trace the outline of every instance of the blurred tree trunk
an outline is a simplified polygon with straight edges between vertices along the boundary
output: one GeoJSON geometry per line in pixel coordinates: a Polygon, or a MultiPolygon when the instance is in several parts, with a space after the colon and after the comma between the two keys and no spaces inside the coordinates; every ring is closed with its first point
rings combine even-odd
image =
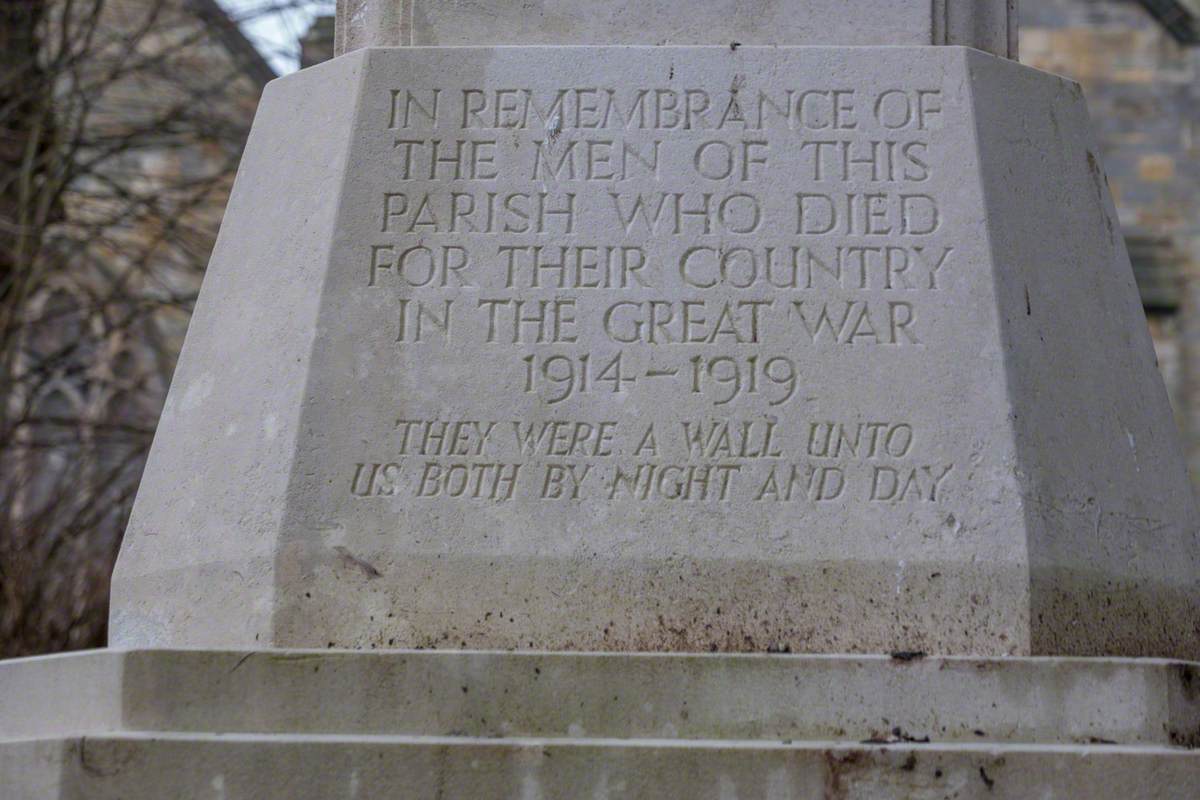
{"type": "MultiPolygon", "coordinates": [[[[45,8],[43,0],[9,0],[0,6],[0,349],[0,396],[9,397],[17,327],[30,282],[33,257],[37,252],[43,225],[38,212],[45,204],[38,191],[45,178],[46,157],[52,145],[53,131],[50,110],[51,99],[42,62],[40,35],[45,8]]],[[[6,403],[0,403],[0,442],[10,436],[6,403]]]]}
{"type": "MultiPolygon", "coordinates": [[[[0,449],[0,472],[9,476],[6,487],[0,488],[0,501],[13,502],[12,476],[18,471],[13,446],[15,437],[14,418],[20,418],[20,395],[14,383],[21,317],[32,281],[33,266],[44,226],[37,220],[38,192],[52,139],[49,111],[50,99],[41,58],[40,36],[45,8],[43,0],[11,0],[0,5],[0,449]]],[[[27,544],[18,540],[19,531],[9,529],[0,534],[0,609],[12,610],[23,604],[26,582],[22,576],[32,566],[23,555],[27,544]]],[[[9,638],[25,638],[11,623],[4,626],[9,638]]],[[[14,648],[0,644],[0,657],[14,648]]]]}

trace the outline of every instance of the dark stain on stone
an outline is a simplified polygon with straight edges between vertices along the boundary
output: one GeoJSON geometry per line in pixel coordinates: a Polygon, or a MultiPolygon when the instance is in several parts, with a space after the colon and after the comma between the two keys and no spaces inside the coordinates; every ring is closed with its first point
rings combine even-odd
{"type": "Polygon", "coordinates": [[[914,743],[929,743],[931,738],[927,735],[919,737],[914,736],[904,731],[899,727],[895,727],[892,731],[893,736],[895,737],[896,741],[914,743]]]}
{"type": "Polygon", "coordinates": [[[337,546],[333,548],[340,557],[342,563],[347,566],[361,570],[368,580],[374,579],[382,577],[382,573],[375,567],[371,564],[355,556],[351,553],[343,546],[337,546]]]}
{"type": "Polygon", "coordinates": [[[909,662],[924,659],[927,654],[923,651],[911,651],[902,650],[890,653],[892,659],[896,661],[909,662]]]}
{"type": "Polygon", "coordinates": [[[1184,696],[1190,701],[1200,701],[1200,674],[1192,664],[1174,664],[1173,667],[1177,674],[1184,696]]]}
{"type": "Polygon", "coordinates": [[[737,41],[732,41],[730,44],[730,51],[736,51],[741,45],[741,43],[737,41]]]}
{"type": "Polygon", "coordinates": [[[825,800],[841,800],[847,797],[846,787],[842,784],[844,774],[854,769],[867,757],[866,753],[860,751],[842,752],[826,750],[823,755],[826,767],[825,791],[824,796],[825,800]]]}
{"type": "Polygon", "coordinates": [[[1031,299],[1029,289],[1027,285],[1024,288],[1024,292],[1026,312],[1027,316],[1032,316],[1031,299]]]}
{"type": "Polygon", "coordinates": [[[1200,749],[1200,729],[1190,732],[1174,730],[1170,731],[1169,736],[1172,745],[1191,750],[1200,749]]]}
{"type": "Polygon", "coordinates": [[[912,743],[923,744],[930,743],[931,739],[928,735],[917,737],[905,732],[901,727],[897,726],[892,728],[890,732],[886,734],[881,734],[877,732],[873,732],[869,738],[860,741],[861,744],[878,745],[887,745],[901,743],[912,743]]]}
{"type": "Polygon", "coordinates": [[[84,736],[79,738],[78,751],[80,765],[84,772],[97,777],[108,778],[116,776],[133,760],[135,752],[129,744],[116,742],[109,742],[98,747],[94,745],[89,746],[89,737],[84,736]]]}
{"type": "MultiPolygon", "coordinates": [[[[1176,663],[1171,665],[1178,682],[1179,691],[1186,703],[1190,705],[1200,705],[1200,671],[1192,664],[1176,663]]],[[[1194,726],[1188,729],[1174,727],[1168,732],[1171,744],[1188,749],[1200,749],[1200,726],[1194,726]]]]}
{"type": "Polygon", "coordinates": [[[992,790],[995,784],[995,780],[990,777],[983,766],[979,766],[979,773],[982,780],[989,791],[992,790]]]}
{"type": "Polygon", "coordinates": [[[1096,190],[1101,215],[1105,225],[1110,241],[1115,244],[1115,238],[1113,224],[1106,210],[1105,201],[1108,184],[1107,179],[1094,153],[1087,151],[1086,155],[1088,168],[1096,190]]]}
{"type": "Polygon", "coordinates": [[[911,772],[915,770],[917,763],[917,758],[915,753],[911,753],[900,768],[905,771],[911,772]]]}

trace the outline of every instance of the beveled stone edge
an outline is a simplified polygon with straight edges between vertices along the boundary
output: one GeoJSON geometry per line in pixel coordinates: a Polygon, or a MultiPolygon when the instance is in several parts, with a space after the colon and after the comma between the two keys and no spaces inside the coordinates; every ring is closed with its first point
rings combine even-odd
{"type": "Polygon", "coordinates": [[[692,741],[842,741],[876,744],[932,743],[936,747],[975,742],[1009,746],[1108,746],[1200,749],[1200,663],[1161,659],[928,656],[914,652],[888,655],[714,654],[440,650],[100,650],[0,662],[0,742],[139,732],[226,733],[301,736],[447,736],[451,737],[692,741]]]}

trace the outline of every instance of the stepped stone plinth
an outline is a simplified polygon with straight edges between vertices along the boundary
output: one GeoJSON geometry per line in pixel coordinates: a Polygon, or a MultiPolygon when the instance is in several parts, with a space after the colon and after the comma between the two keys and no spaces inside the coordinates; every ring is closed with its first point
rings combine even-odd
{"type": "Polygon", "coordinates": [[[1200,676],[1192,666],[1144,659],[987,659],[857,656],[510,653],[445,651],[374,653],[295,651],[114,651],[0,663],[0,768],[7,800],[126,800],[133,798],[453,798],[500,800],[529,797],[696,798],[1071,798],[1194,798],[1200,736],[1200,676]]]}

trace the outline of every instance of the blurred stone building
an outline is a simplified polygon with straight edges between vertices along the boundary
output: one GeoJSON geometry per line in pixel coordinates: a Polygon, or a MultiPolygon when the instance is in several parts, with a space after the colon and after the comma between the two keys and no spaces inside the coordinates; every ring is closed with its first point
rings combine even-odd
{"type": "Polygon", "coordinates": [[[260,93],[274,73],[214,0],[11,0],[4,22],[10,48],[0,65],[0,198],[4,236],[0,251],[0,500],[0,657],[104,644],[109,576],[154,430],[260,93]]]}

